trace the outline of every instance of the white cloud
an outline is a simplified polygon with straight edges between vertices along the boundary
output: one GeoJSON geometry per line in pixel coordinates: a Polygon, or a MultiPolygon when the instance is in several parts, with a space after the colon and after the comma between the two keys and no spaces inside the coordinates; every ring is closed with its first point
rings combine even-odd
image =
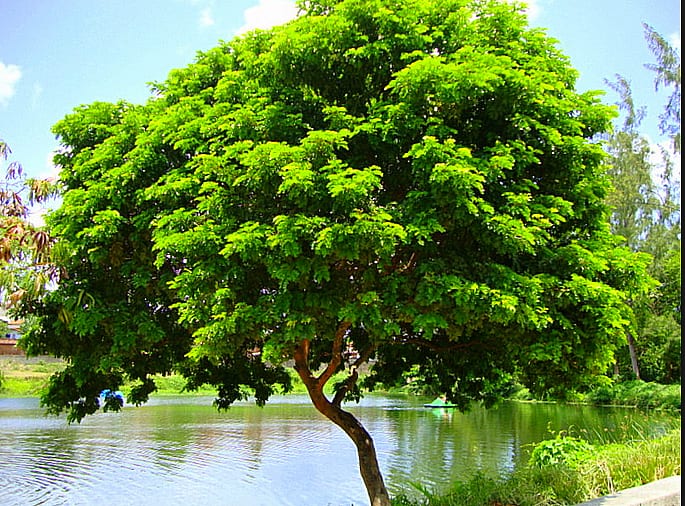
{"type": "Polygon", "coordinates": [[[199,23],[201,27],[209,27],[215,24],[215,20],[214,20],[211,8],[207,7],[201,11],[199,23]]]}
{"type": "Polygon", "coordinates": [[[527,4],[527,8],[525,10],[530,23],[531,22],[538,18],[541,12],[542,8],[539,4],[537,0],[527,0],[525,3],[527,4]]]}
{"type": "Polygon", "coordinates": [[[681,47],[681,35],[678,31],[678,33],[674,33],[669,36],[669,44],[674,48],[680,51],[681,47]]]}
{"type": "Polygon", "coordinates": [[[0,106],[6,105],[15,92],[15,87],[21,76],[21,69],[16,65],[11,64],[7,65],[0,61],[0,106]]]}
{"type": "Polygon", "coordinates": [[[259,0],[258,5],[246,9],[244,15],[245,23],[238,31],[239,34],[255,29],[267,29],[284,23],[296,17],[298,10],[294,0],[259,0]]]}
{"type": "Polygon", "coordinates": [[[540,0],[504,0],[510,3],[523,4],[525,5],[524,11],[528,17],[528,21],[531,22],[538,18],[541,12],[542,8],[539,3],[540,0]]]}

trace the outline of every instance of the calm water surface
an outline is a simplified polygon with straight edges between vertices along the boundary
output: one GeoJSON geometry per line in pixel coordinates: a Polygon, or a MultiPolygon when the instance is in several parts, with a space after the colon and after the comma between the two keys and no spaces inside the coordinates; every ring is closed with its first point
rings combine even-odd
{"type": "MultiPolygon", "coordinates": [[[[196,397],[156,398],[143,407],[128,407],[119,413],[102,413],[86,418],[81,424],[67,425],[63,418],[45,416],[35,399],[0,399],[0,505],[127,505],[346,506],[367,504],[366,494],[358,472],[355,448],[344,433],[315,412],[305,395],[274,398],[262,409],[251,403],[239,403],[221,414],[211,404],[212,398],[196,397]]],[[[374,437],[382,470],[392,494],[412,491],[409,482],[418,482],[438,490],[456,479],[467,479],[478,471],[502,475],[527,459],[530,444],[550,437],[550,432],[568,429],[603,435],[618,433],[637,425],[647,432],[662,430],[674,421],[665,415],[648,417],[635,410],[547,404],[506,403],[492,410],[475,409],[469,413],[423,408],[425,400],[369,396],[360,403],[346,406],[359,417],[374,437]]]]}

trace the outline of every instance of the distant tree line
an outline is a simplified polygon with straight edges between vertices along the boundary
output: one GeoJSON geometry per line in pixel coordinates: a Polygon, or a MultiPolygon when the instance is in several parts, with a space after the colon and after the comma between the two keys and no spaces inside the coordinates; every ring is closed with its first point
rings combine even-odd
{"type": "Polygon", "coordinates": [[[655,91],[671,90],[660,116],[659,129],[669,140],[667,145],[657,145],[640,131],[647,110],[634,103],[629,79],[617,74],[615,81],[606,83],[618,94],[622,121],[609,137],[606,145],[610,158],[609,175],[614,186],[607,200],[612,209],[611,226],[613,232],[624,238],[625,244],[633,250],[651,254],[649,272],[659,283],[647,293],[635,294],[632,301],[634,313],[633,329],[628,338],[628,346],[618,354],[614,372],[620,376],[664,383],[678,383],[681,378],[681,257],[680,188],[680,108],[681,100],[680,53],[649,25],[644,24],[645,36],[657,63],[644,65],[654,73],[655,91]]]}

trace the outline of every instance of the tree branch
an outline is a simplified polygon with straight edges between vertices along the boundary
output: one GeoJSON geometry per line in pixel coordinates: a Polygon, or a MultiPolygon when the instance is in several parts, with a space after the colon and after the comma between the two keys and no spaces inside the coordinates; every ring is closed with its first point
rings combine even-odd
{"type": "Polygon", "coordinates": [[[331,403],[335,406],[340,407],[343,400],[348,391],[352,389],[356,383],[358,379],[358,373],[356,368],[352,368],[350,374],[346,379],[342,386],[338,389],[331,403]]]}
{"type": "Polygon", "coordinates": [[[342,351],[344,339],[351,325],[351,323],[347,321],[343,321],[338,326],[332,346],[332,356],[327,367],[326,368],[317,379],[321,386],[325,385],[330,378],[335,374],[342,361],[342,351]]]}
{"type": "Polygon", "coordinates": [[[355,362],[350,365],[350,374],[338,391],[336,393],[332,401],[335,406],[340,407],[345,396],[355,385],[358,379],[358,369],[362,364],[367,363],[370,357],[377,347],[371,343],[365,350],[363,350],[355,362]]]}
{"type": "Polygon", "coordinates": [[[293,357],[295,361],[295,369],[305,385],[308,389],[316,384],[316,379],[312,374],[308,364],[310,341],[306,338],[296,346],[293,357]]]}

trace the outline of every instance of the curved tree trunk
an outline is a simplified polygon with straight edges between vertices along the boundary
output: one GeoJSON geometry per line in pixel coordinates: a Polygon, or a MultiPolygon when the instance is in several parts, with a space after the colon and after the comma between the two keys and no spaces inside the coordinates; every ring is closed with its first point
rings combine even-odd
{"type": "MultiPolygon", "coordinates": [[[[334,357],[324,373],[317,377],[313,375],[308,365],[309,341],[305,340],[297,348],[295,352],[295,368],[306,387],[311,400],[318,411],[344,431],[354,443],[357,449],[360,473],[366,487],[371,506],[390,506],[391,502],[378,463],[374,443],[369,433],[353,415],[340,407],[343,395],[336,395],[334,400],[330,401],[323,393],[323,387],[330,378],[339,364],[338,354],[334,352],[334,357]]],[[[336,343],[341,342],[350,325],[343,324],[339,327],[336,337],[336,343]]],[[[356,371],[351,376],[356,382],[356,371]]]]}

